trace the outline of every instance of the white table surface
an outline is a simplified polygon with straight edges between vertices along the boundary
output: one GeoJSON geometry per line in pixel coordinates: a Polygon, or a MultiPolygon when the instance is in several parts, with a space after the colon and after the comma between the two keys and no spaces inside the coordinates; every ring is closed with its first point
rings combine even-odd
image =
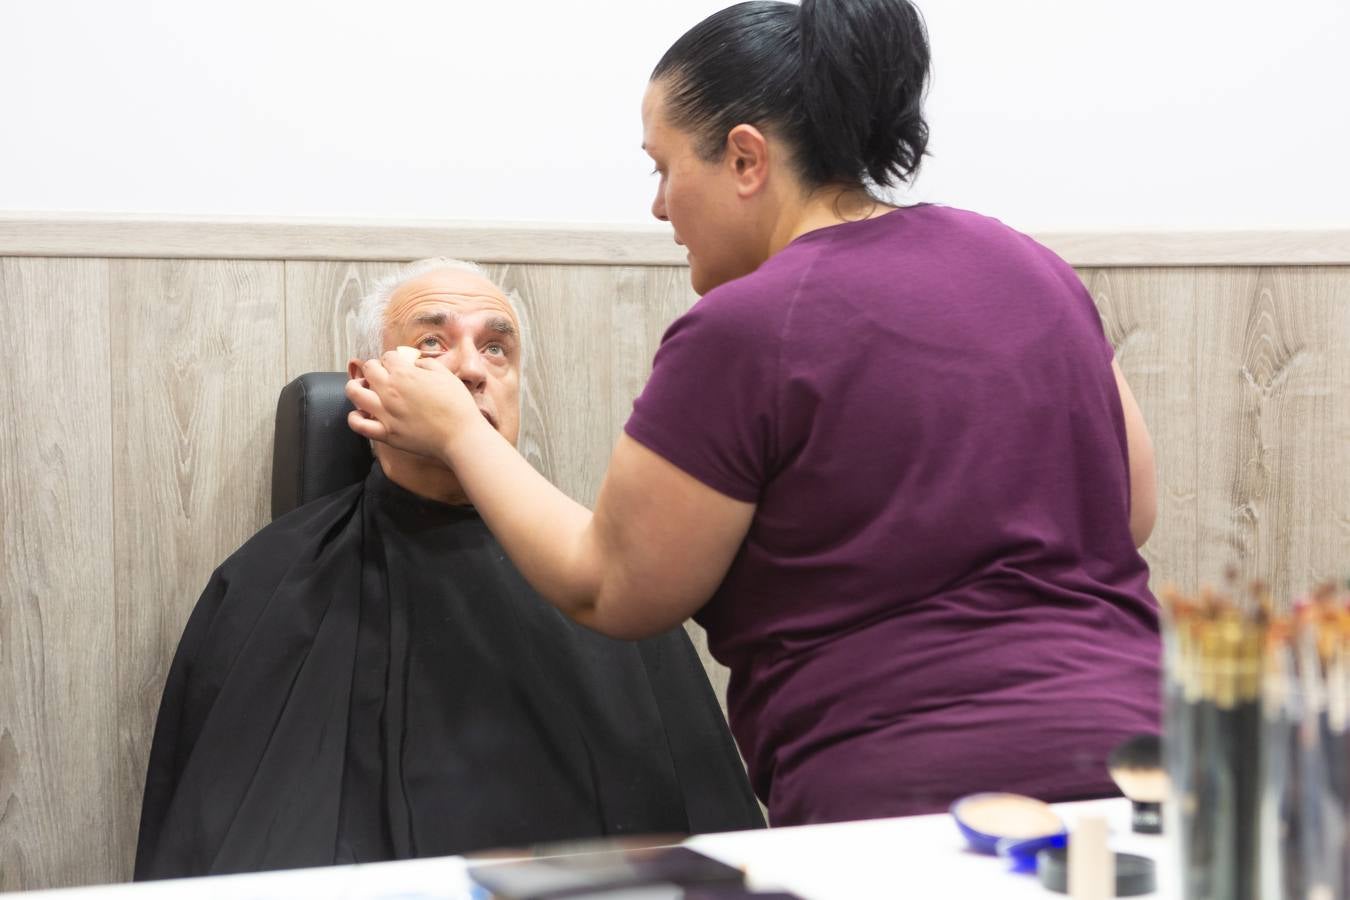
{"type": "MultiPolygon", "coordinates": [[[[944,814],[691,837],[686,843],[703,853],[745,869],[749,883],[756,889],[786,889],[808,900],[860,900],[864,898],[994,898],[1010,900],[1061,896],[1044,890],[1034,876],[1011,874],[1004,860],[969,852],[950,817],[944,814]]],[[[456,856],[431,859],[10,894],[4,896],[64,900],[289,900],[469,900],[473,896],[464,860],[456,856]]],[[[1129,802],[1118,799],[1055,805],[1071,828],[1080,815],[1103,815],[1109,820],[1112,848],[1153,858],[1159,862],[1159,890],[1150,897],[1171,900],[1180,896],[1166,839],[1131,833],[1129,802]]]]}
{"type": "MultiPolygon", "coordinates": [[[[688,845],[708,855],[745,868],[748,882],[756,889],[782,888],[812,900],[831,900],[847,898],[993,898],[1002,899],[1063,897],[1043,888],[1035,876],[1009,873],[1006,860],[970,852],[950,816],[945,814],[690,837],[688,845]]],[[[1111,832],[1111,848],[1152,858],[1158,862],[1159,891],[1147,896],[1169,900],[1180,897],[1167,841],[1160,836],[1134,834],[1130,827],[1130,803],[1122,799],[1054,805],[1071,829],[1081,814],[1106,816],[1111,832]]]]}

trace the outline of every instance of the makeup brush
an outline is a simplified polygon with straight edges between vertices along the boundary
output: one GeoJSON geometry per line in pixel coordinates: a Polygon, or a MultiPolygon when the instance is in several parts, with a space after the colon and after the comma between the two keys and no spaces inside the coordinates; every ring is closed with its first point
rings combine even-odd
{"type": "Polygon", "coordinates": [[[1136,833],[1159,834],[1162,830],[1162,804],[1168,789],[1168,780],[1162,764],[1162,750],[1160,736],[1151,734],[1141,734],[1127,739],[1112,752],[1108,761],[1110,775],[1125,796],[1133,802],[1132,828],[1136,833]]]}

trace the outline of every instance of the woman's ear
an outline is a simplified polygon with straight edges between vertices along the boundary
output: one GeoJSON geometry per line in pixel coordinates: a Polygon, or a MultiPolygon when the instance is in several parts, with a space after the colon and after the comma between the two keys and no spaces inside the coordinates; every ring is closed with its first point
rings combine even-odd
{"type": "Polygon", "coordinates": [[[768,140],[760,130],[749,124],[739,124],[728,132],[725,158],[737,183],[738,195],[744,198],[752,196],[760,191],[768,180],[770,152],[768,140]]]}

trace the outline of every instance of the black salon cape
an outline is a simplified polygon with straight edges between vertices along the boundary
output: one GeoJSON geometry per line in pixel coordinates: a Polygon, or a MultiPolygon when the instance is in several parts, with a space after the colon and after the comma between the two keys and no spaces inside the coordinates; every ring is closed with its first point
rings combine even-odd
{"type": "Polygon", "coordinates": [[[681,629],[636,644],[611,640],[575,625],[533,593],[474,511],[424,500],[390,482],[376,464],[366,481],[299,508],[263,529],[217,570],[190,617],[167,679],[149,760],[135,871],[137,880],[463,853],[486,848],[606,835],[732,830],[763,825],[738,757],[693,647],[681,629]]]}

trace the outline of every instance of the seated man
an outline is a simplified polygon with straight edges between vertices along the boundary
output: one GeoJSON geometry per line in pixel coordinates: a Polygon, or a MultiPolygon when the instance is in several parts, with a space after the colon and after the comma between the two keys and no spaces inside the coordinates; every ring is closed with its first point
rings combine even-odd
{"type": "MultiPolygon", "coordinates": [[[[150,755],[135,870],[137,880],[435,855],[604,835],[728,830],[763,825],[734,747],[694,650],[681,629],[641,643],[616,642],[577,626],[533,593],[469,505],[453,474],[438,463],[380,445],[366,481],[303,506],[265,527],[216,571],[189,620],[168,676],[150,755]]],[[[429,259],[413,265],[362,301],[363,359],[403,344],[435,356],[467,384],[489,422],[512,443],[518,435],[521,347],[517,315],[503,293],[468,264],[429,259]]]]}

